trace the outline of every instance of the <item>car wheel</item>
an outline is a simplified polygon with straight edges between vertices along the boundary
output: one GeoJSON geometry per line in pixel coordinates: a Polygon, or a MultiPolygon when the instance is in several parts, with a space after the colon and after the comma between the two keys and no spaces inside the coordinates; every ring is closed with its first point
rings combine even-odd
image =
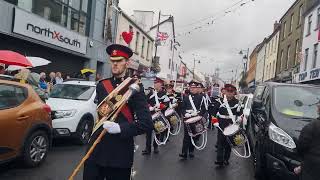
{"type": "Polygon", "coordinates": [[[256,179],[259,180],[264,180],[268,179],[266,175],[266,173],[264,173],[265,168],[263,167],[265,167],[265,163],[262,157],[263,156],[261,150],[261,149],[258,144],[257,142],[254,149],[253,158],[254,174],[256,179]]]}
{"type": "Polygon", "coordinates": [[[78,126],[77,132],[77,136],[76,136],[78,144],[83,145],[87,144],[90,138],[92,131],[93,125],[92,121],[91,121],[87,119],[83,119],[85,120],[81,120],[79,125],[78,126]]]}
{"type": "Polygon", "coordinates": [[[41,164],[45,159],[48,153],[49,147],[49,139],[47,133],[43,131],[36,131],[28,137],[25,144],[23,154],[23,160],[26,166],[31,167],[35,167],[41,164]]]}

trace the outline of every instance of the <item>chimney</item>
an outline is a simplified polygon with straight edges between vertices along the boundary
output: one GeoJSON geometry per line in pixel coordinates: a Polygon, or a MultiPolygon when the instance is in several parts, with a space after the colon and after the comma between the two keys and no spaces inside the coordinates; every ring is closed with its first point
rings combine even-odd
{"type": "Polygon", "coordinates": [[[274,31],[275,31],[282,25],[276,21],[275,20],[274,27],[274,31]]]}

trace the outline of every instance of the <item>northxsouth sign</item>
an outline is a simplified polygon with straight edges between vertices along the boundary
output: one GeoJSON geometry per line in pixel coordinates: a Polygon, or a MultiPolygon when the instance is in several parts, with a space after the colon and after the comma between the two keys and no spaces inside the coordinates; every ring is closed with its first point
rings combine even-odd
{"type": "Polygon", "coordinates": [[[38,26],[34,25],[30,23],[28,23],[26,27],[27,30],[31,30],[34,33],[42,35],[46,37],[54,39],[64,43],[68,44],[72,46],[81,47],[81,43],[76,39],[72,39],[72,41],[70,38],[63,36],[61,32],[58,32],[54,30],[52,31],[51,32],[50,28],[42,28],[38,26]]]}
{"type": "Polygon", "coordinates": [[[39,16],[25,11],[19,8],[15,8],[14,24],[13,28],[13,32],[24,36],[30,38],[50,44],[56,46],[66,49],[74,51],[79,53],[86,54],[87,46],[87,37],[84,36],[76,32],[74,32],[64,27],[54,23],[39,16]]]}

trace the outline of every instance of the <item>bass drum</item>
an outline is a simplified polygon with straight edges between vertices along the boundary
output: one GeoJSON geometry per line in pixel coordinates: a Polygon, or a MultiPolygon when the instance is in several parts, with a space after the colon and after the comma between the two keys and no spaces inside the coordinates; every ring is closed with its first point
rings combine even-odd
{"type": "Polygon", "coordinates": [[[249,158],[251,155],[250,145],[247,137],[243,129],[241,129],[239,124],[233,124],[231,125],[230,125],[224,129],[223,133],[226,137],[228,142],[232,148],[233,152],[238,156],[244,158],[249,158]]]}
{"type": "Polygon", "coordinates": [[[173,109],[167,109],[165,112],[165,116],[168,121],[169,119],[170,125],[170,134],[173,135],[178,135],[180,131],[182,122],[181,123],[181,119],[177,112],[173,109]]]}
{"type": "Polygon", "coordinates": [[[165,145],[169,137],[170,133],[170,124],[169,122],[162,113],[161,111],[157,112],[152,115],[152,119],[154,127],[155,134],[158,134],[154,136],[155,142],[159,145],[165,145]],[[157,135],[163,136],[163,138],[158,139],[157,135]]]}
{"type": "Polygon", "coordinates": [[[194,147],[199,150],[203,150],[206,146],[207,142],[207,128],[205,125],[206,120],[204,117],[200,116],[196,116],[185,120],[185,125],[188,132],[188,134],[191,138],[191,141],[194,147]],[[202,135],[202,143],[199,145],[196,144],[195,139],[198,139],[200,135],[201,137],[202,135]]]}

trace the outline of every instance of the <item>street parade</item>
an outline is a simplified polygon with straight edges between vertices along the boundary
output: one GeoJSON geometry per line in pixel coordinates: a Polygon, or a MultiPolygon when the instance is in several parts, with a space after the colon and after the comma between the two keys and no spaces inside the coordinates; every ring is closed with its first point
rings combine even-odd
{"type": "Polygon", "coordinates": [[[0,180],[216,180],[320,180],[320,59],[318,51],[318,43],[320,39],[320,0],[200,0],[196,1],[168,0],[159,1],[155,0],[40,0],[0,0],[0,180]]]}

